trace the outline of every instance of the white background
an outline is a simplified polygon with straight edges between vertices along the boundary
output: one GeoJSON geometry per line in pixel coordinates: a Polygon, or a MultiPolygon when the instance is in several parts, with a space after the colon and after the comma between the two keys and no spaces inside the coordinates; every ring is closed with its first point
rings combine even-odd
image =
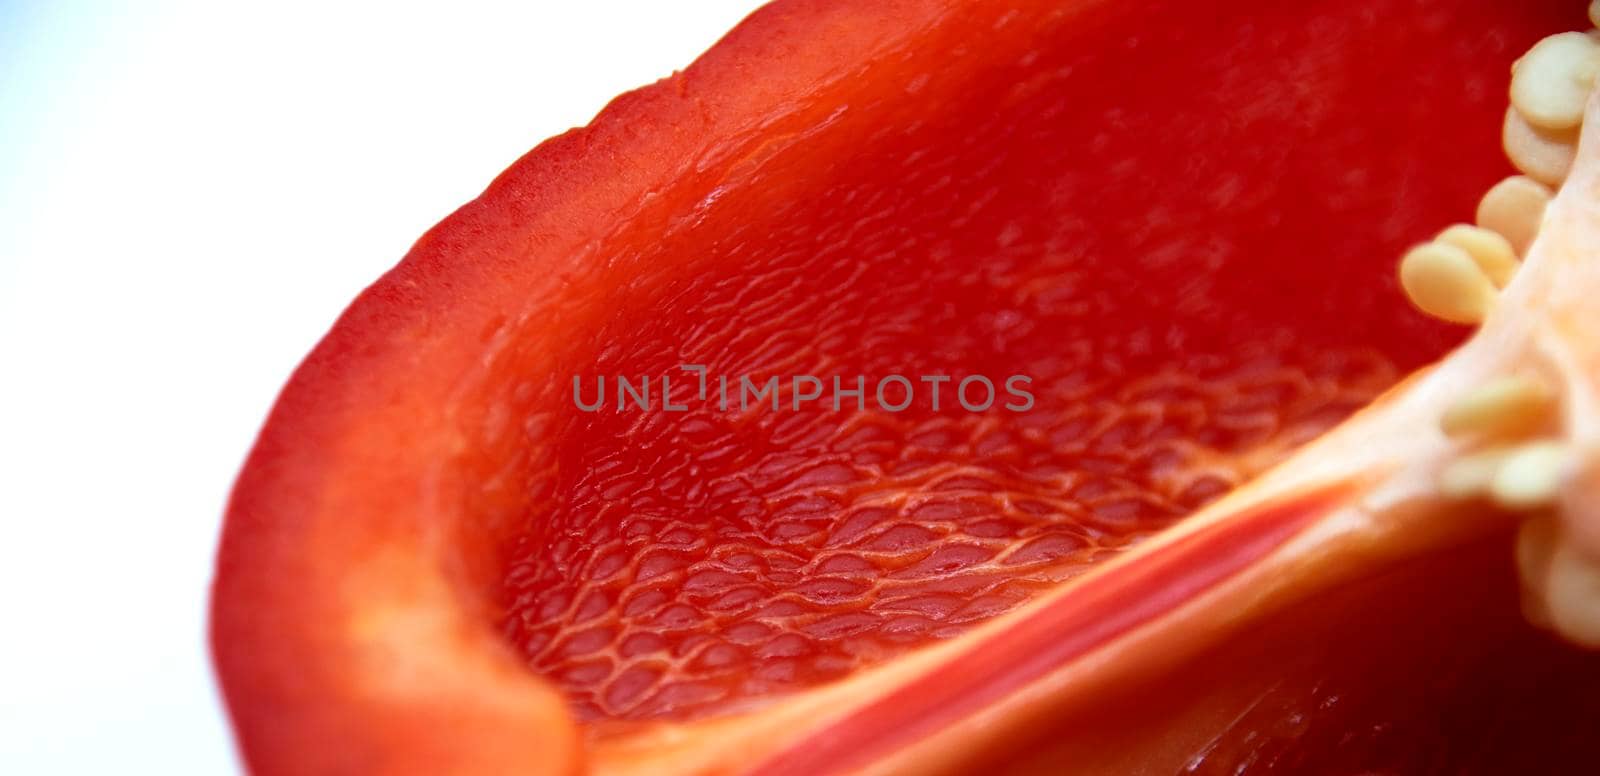
{"type": "Polygon", "coordinates": [[[683,67],[758,4],[753,0],[440,3],[429,11],[386,4],[307,2],[240,5],[172,0],[0,2],[0,774],[227,773],[237,769],[204,646],[204,611],[214,545],[227,490],[279,386],[349,300],[404,253],[412,241],[539,140],[587,121],[612,96],[683,67]]]}

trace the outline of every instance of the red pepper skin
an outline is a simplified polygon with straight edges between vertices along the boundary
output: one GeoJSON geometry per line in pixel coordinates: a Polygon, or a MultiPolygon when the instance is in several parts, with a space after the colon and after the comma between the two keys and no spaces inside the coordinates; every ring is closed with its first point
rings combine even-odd
{"type": "MultiPolygon", "coordinates": [[[[774,132],[817,124],[857,64],[883,59],[912,45],[921,31],[962,14],[975,22],[997,11],[931,0],[786,1],[757,11],[685,71],[617,98],[587,126],[543,142],[497,178],[484,193],[426,233],[399,264],[357,298],[287,383],[243,468],[228,505],[212,595],[211,641],[217,671],[244,761],[262,774],[552,774],[577,772],[582,766],[577,730],[556,693],[529,673],[490,626],[495,604],[486,594],[507,524],[463,527],[458,503],[473,486],[470,466],[441,465],[461,457],[460,423],[482,417],[482,408],[462,401],[464,377],[480,371],[483,345],[517,327],[519,316],[537,320],[518,335],[556,343],[595,311],[591,302],[564,297],[563,287],[598,270],[583,246],[653,208],[694,198],[774,132]]],[[[613,265],[613,278],[633,268],[613,265]]]]}

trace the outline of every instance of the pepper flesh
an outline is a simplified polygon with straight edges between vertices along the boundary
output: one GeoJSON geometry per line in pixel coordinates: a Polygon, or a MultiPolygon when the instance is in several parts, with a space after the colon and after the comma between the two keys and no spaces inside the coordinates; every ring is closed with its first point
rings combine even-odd
{"type": "MultiPolygon", "coordinates": [[[[214,630],[220,671],[248,761],[261,772],[492,772],[535,763],[551,772],[632,766],[636,743],[676,736],[693,768],[768,754],[777,773],[808,727],[768,740],[736,735],[741,717],[662,734],[661,727],[582,730],[547,683],[529,671],[494,626],[508,610],[500,587],[514,548],[544,516],[527,473],[582,463],[587,444],[556,405],[566,377],[596,362],[607,342],[672,317],[668,291],[698,275],[738,279],[751,245],[816,250],[805,224],[857,226],[842,261],[915,257],[895,235],[949,233],[950,216],[988,196],[1034,247],[1093,251],[1101,268],[1132,259],[1125,282],[1182,287],[1206,276],[1237,281],[1193,298],[1296,335],[1385,340],[1400,349],[1390,368],[1406,370],[1441,351],[1454,335],[1404,312],[1387,270],[1395,249],[1460,217],[1503,164],[1492,154],[1503,110],[1503,71],[1484,62],[1565,23],[1556,3],[1511,12],[1482,1],[1445,9],[1395,1],[1284,8],[1243,1],[1210,8],[1105,4],[780,4],[759,13],[682,76],[620,99],[590,127],[547,143],[501,177],[484,196],[425,236],[404,263],[358,301],[288,386],[237,488],[220,559],[214,630]],[[908,202],[882,220],[847,220],[873,195],[908,202]],[[1439,106],[1412,99],[1444,82],[1469,85],[1439,106]],[[853,173],[867,188],[839,209],[825,206],[853,173]],[[1182,261],[1210,250],[1227,258],[1211,276],[1182,261]],[[1284,61],[1305,68],[1297,90],[1282,92],[1284,61]],[[750,61],[775,62],[761,80],[742,76],[750,61]],[[1421,30],[1449,45],[1409,49],[1421,30]],[[898,150],[903,166],[871,173],[898,150]],[[1118,242],[1153,233],[1167,238],[1152,244],[1118,242]],[[1293,263],[1313,248],[1325,260],[1293,263]],[[1354,117],[1389,116],[1378,128],[1354,117]]],[[[917,265],[887,263],[910,297],[946,298],[971,271],[917,278],[917,265]]],[[[990,252],[1008,232],[998,216],[978,211],[990,252]]],[[[947,654],[933,649],[887,664],[886,677],[947,654]]],[[[1128,300],[1102,326],[1143,319],[1128,300]]],[[[927,258],[969,255],[972,243],[927,258]]],[[[870,677],[856,693],[880,692],[870,677]]],[[[891,752],[862,752],[884,764],[891,752]]]]}

